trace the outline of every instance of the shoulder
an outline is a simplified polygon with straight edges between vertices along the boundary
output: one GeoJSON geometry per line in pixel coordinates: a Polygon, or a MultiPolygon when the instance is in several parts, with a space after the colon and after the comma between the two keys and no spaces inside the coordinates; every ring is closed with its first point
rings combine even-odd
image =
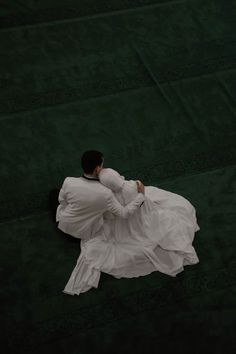
{"type": "Polygon", "coordinates": [[[73,181],[74,177],[65,177],[64,181],[63,182],[64,187],[66,185],[70,185],[73,181]]]}
{"type": "Polygon", "coordinates": [[[83,183],[79,177],[65,177],[65,178],[62,185],[63,189],[70,189],[70,187],[83,185],[83,183]]]}
{"type": "Polygon", "coordinates": [[[113,193],[110,189],[99,182],[97,185],[98,188],[104,196],[108,198],[112,196],[113,194],[113,193]]]}
{"type": "Polygon", "coordinates": [[[81,188],[87,188],[89,185],[89,190],[90,188],[93,192],[95,191],[100,194],[102,195],[109,196],[113,194],[113,192],[108,188],[98,181],[87,181],[80,177],[67,177],[64,179],[63,186],[69,188],[75,186],[81,186],[81,188]]]}

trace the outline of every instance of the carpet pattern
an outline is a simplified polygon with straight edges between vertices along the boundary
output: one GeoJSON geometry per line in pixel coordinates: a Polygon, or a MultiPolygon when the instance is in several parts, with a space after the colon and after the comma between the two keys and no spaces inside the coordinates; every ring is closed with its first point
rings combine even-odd
{"type": "Polygon", "coordinates": [[[9,3],[0,2],[0,108],[1,188],[0,192],[1,272],[2,285],[0,291],[2,321],[1,325],[3,353],[68,353],[72,354],[109,353],[206,353],[233,354],[236,349],[235,337],[236,319],[236,265],[235,260],[236,238],[236,118],[236,2],[219,0],[125,0],[119,1],[71,0],[13,1],[9,3]],[[60,187],[66,176],[81,176],[80,156],[87,149],[101,150],[105,156],[104,167],[113,167],[128,179],[139,179],[146,185],[152,185],[180,194],[195,206],[200,229],[193,243],[201,262],[194,266],[188,266],[175,279],[157,272],[144,277],[119,280],[102,273],[99,287],[79,296],[69,296],[62,292],[80,253],[80,241],[58,231],[51,217],[48,200],[49,190],[60,187]]]}

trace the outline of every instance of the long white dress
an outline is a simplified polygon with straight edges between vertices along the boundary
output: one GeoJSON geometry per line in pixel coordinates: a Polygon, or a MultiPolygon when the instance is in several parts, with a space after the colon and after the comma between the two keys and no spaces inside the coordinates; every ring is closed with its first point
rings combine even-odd
{"type": "MultiPolygon", "coordinates": [[[[63,292],[71,295],[83,293],[94,287],[98,287],[101,271],[117,278],[129,278],[143,276],[158,271],[173,277],[184,270],[184,266],[198,263],[199,259],[192,244],[195,234],[200,228],[197,223],[195,207],[187,199],[177,194],[152,186],[145,186],[145,192],[146,200],[139,210],[127,219],[121,218],[105,212],[103,226],[98,231],[95,237],[87,241],[81,239],[81,251],[80,255],[63,292]]],[[[127,181],[112,169],[104,169],[103,176],[107,177],[99,180],[107,182],[113,177],[113,181],[118,178],[122,179],[122,188],[114,192],[121,205],[127,205],[137,195],[137,185],[135,180],[127,181]]]]}

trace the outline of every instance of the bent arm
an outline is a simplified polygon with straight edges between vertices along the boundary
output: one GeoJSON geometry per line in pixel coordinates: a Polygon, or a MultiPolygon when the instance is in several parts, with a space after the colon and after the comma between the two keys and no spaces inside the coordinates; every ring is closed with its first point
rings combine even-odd
{"type": "Polygon", "coordinates": [[[107,210],[116,215],[123,218],[127,218],[135,212],[143,203],[145,199],[146,199],[144,194],[140,193],[136,196],[134,200],[125,206],[122,206],[118,201],[113,193],[111,192],[109,195],[107,205],[107,210]]]}

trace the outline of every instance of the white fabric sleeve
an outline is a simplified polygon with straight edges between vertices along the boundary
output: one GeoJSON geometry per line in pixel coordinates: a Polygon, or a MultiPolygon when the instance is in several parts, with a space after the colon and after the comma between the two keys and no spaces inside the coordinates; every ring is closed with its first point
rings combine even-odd
{"type": "Polygon", "coordinates": [[[116,215],[123,218],[127,218],[131,215],[139,208],[146,198],[144,194],[140,193],[134,198],[134,200],[125,206],[122,206],[116,198],[112,191],[108,196],[107,205],[107,210],[116,215]]]}
{"type": "Polygon", "coordinates": [[[68,204],[67,201],[65,191],[65,179],[61,188],[58,196],[58,200],[61,205],[66,206],[68,204]]]}

